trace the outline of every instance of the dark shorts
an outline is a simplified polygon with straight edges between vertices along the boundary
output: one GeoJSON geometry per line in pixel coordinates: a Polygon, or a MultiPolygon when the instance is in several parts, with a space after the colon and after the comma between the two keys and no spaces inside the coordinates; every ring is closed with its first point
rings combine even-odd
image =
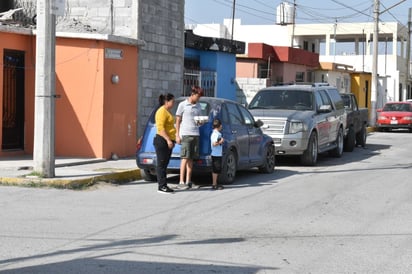
{"type": "Polygon", "coordinates": [[[220,174],[222,170],[222,157],[218,156],[212,156],[212,172],[215,173],[220,174]]]}
{"type": "Polygon", "coordinates": [[[181,152],[180,154],[181,158],[196,159],[200,158],[199,157],[199,136],[182,136],[181,141],[181,152]]]}

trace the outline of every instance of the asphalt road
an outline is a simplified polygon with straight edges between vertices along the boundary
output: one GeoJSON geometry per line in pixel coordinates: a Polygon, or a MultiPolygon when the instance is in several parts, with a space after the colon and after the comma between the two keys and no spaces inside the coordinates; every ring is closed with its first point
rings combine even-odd
{"type": "MultiPolygon", "coordinates": [[[[239,173],[236,182],[220,191],[210,191],[208,176],[196,177],[196,182],[202,185],[199,189],[180,191],[172,195],[157,193],[155,184],[140,181],[118,186],[105,184],[83,191],[10,187],[0,187],[0,273],[412,273],[412,261],[412,134],[404,132],[369,133],[366,148],[355,148],[354,152],[344,154],[342,158],[321,156],[317,167],[300,167],[294,158],[280,161],[273,174],[260,174],[255,170],[239,173]]],[[[177,178],[171,178],[171,182],[177,183],[177,178]]]]}

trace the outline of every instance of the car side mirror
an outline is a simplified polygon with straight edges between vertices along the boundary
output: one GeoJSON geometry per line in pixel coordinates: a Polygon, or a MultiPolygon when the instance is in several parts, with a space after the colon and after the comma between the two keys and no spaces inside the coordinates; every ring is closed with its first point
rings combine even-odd
{"type": "Polygon", "coordinates": [[[260,120],[255,121],[254,126],[255,127],[259,128],[263,126],[264,123],[259,119],[260,120]]]}
{"type": "Polygon", "coordinates": [[[330,105],[321,105],[318,112],[321,113],[328,113],[332,111],[332,106],[330,105]]]}

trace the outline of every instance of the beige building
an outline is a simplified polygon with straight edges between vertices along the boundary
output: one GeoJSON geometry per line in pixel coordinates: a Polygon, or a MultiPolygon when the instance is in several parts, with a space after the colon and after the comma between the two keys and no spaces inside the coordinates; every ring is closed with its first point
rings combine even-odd
{"type": "MultiPolygon", "coordinates": [[[[263,43],[275,46],[291,46],[319,54],[319,62],[340,64],[353,69],[352,73],[372,73],[372,65],[373,49],[372,45],[374,24],[369,22],[363,23],[312,24],[280,25],[242,25],[240,19],[234,19],[233,34],[234,39],[248,43],[263,43]]],[[[379,23],[378,64],[377,70],[379,78],[379,86],[377,92],[377,108],[387,101],[394,101],[412,98],[412,86],[407,74],[407,56],[406,51],[408,39],[407,27],[395,22],[379,23]]],[[[231,37],[232,20],[226,19],[223,24],[193,25],[189,26],[196,34],[208,36],[231,37]]]]}

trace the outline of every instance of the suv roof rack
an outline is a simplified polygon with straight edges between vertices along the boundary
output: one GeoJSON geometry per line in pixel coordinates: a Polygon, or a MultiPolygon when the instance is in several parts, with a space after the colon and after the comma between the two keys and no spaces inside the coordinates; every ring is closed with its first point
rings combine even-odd
{"type": "Polygon", "coordinates": [[[312,86],[314,87],[329,86],[330,86],[330,84],[326,82],[316,82],[318,83],[313,83],[312,86]]]}

